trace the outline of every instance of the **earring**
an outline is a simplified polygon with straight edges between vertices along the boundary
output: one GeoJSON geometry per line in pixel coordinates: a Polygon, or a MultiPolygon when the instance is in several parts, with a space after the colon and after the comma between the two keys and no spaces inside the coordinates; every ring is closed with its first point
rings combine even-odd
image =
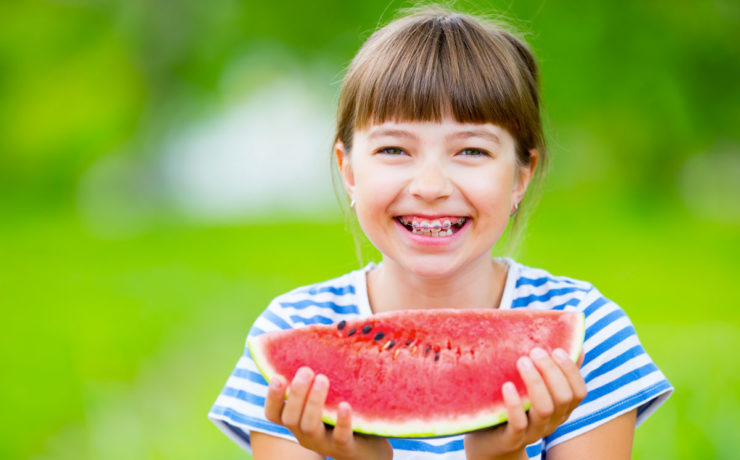
{"type": "Polygon", "coordinates": [[[351,199],[350,204],[350,208],[355,208],[355,205],[356,203],[354,199],[351,199]]]}
{"type": "Polygon", "coordinates": [[[516,203],[514,206],[514,210],[510,213],[510,217],[515,217],[518,213],[518,209],[519,203],[516,203]]]}

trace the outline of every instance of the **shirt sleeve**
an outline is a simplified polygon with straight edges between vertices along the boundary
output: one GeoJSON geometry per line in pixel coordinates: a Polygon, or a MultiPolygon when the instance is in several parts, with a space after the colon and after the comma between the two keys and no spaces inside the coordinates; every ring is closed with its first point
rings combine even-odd
{"type": "Polygon", "coordinates": [[[545,439],[546,449],[593,429],[624,413],[637,408],[637,427],[666,400],[674,389],[643,348],[627,315],[618,305],[602,296],[595,288],[573,310],[582,311],[585,315],[584,361],[581,367],[581,373],[587,385],[587,396],[558,429],[545,439]]]}
{"type": "MultiPolygon", "coordinates": [[[[208,416],[226,435],[247,451],[251,453],[250,431],[257,431],[296,442],[296,440],[285,427],[275,424],[267,420],[264,413],[265,400],[267,393],[268,384],[256,366],[248,348],[245,343],[244,352],[211,409],[208,416]]],[[[280,316],[274,302],[258,317],[248,334],[248,337],[257,336],[266,332],[295,328],[290,319],[280,316]]]]}

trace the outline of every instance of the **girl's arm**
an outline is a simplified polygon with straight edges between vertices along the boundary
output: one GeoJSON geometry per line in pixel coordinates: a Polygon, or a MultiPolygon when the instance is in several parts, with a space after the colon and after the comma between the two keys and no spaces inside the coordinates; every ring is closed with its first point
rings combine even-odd
{"type": "Polygon", "coordinates": [[[276,437],[264,433],[252,431],[250,437],[254,460],[288,459],[295,460],[322,460],[324,457],[303,447],[296,443],[289,440],[276,437]]]}
{"type": "Polygon", "coordinates": [[[636,417],[636,408],[596,428],[574,438],[557,445],[548,451],[547,455],[548,459],[556,460],[571,459],[627,460],[631,459],[636,417]]]}

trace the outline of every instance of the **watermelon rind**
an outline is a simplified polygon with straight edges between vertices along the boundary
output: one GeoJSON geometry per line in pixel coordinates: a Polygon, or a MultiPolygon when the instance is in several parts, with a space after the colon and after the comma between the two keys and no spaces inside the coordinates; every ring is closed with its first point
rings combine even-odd
{"type": "MultiPolygon", "coordinates": [[[[481,410],[479,414],[461,416],[454,419],[448,416],[440,419],[429,419],[407,420],[401,423],[369,420],[355,413],[352,414],[352,427],[353,431],[364,434],[387,437],[422,438],[446,436],[470,432],[498,425],[507,420],[507,410],[502,403],[499,407],[487,407],[481,410]]],[[[259,336],[247,338],[247,346],[259,371],[269,383],[276,374],[275,369],[270,365],[266,355],[263,351],[262,341],[259,336]]],[[[577,325],[574,334],[578,338],[569,353],[570,358],[573,362],[577,362],[581,354],[585,335],[585,317],[584,313],[579,313],[577,325]]],[[[322,421],[333,426],[337,424],[337,412],[325,407],[322,417],[322,421]]],[[[525,411],[531,409],[531,401],[523,397],[522,402],[525,411]]]]}

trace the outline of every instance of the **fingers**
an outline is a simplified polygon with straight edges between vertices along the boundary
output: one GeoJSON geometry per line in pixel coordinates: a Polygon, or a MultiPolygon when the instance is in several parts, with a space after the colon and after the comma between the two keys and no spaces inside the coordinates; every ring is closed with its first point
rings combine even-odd
{"type": "Polygon", "coordinates": [[[272,422],[278,424],[282,423],[281,418],[285,400],[286,381],[282,376],[277,375],[270,381],[265,404],[265,414],[267,419],[272,422]]]}
{"type": "Polygon", "coordinates": [[[530,358],[525,356],[521,358],[517,361],[517,366],[524,382],[531,402],[531,407],[529,411],[529,426],[528,431],[531,433],[539,433],[543,431],[554,411],[553,403],[548,389],[543,379],[530,358]]]}
{"type": "Polygon", "coordinates": [[[534,348],[530,354],[543,379],[548,390],[553,404],[553,410],[550,416],[551,421],[557,426],[567,418],[574,396],[569,382],[561,369],[548,355],[546,351],[540,348],[534,348]]]}
{"type": "Polygon", "coordinates": [[[506,430],[509,432],[507,437],[511,444],[517,445],[523,441],[528,425],[528,420],[521,399],[515,386],[512,382],[506,382],[502,387],[502,393],[505,405],[508,415],[506,430]]]}
{"type": "Polygon", "coordinates": [[[562,371],[570,386],[573,396],[569,409],[569,412],[579,405],[585,398],[587,394],[587,388],[584,380],[580,373],[578,365],[572,361],[565,351],[561,349],[556,349],[553,353],[553,357],[562,371]]]}
{"type": "Polygon", "coordinates": [[[289,387],[289,396],[284,405],[281,418],[281,424],[285,426],[293,432],[299,429],[299,424],[303,411],[305,401],[313,379],[313,371],[306,367],[302,367],[297,371],[295,376],[289,387]]]}
{"type": "Polygon", "coordinates": [[[337,419],[336,424],[333,430],[333,435],[332,437],[335,444],[342,446],[348,446],[353,441],[353,437],[351,417],[351,408],[350,404],[346,402],[343,402],[339,404],[337,412],[337,419]]]}
{"type": "Polygon", "coordinates": [[[300,423],[300,429],[306,435],[316,437],[322,437],[325,433],[325,428],[322,419],[322,413],[328,392],[329,382],[326,376],[320,374],[315,377],[304,408],[300,423]]]}

